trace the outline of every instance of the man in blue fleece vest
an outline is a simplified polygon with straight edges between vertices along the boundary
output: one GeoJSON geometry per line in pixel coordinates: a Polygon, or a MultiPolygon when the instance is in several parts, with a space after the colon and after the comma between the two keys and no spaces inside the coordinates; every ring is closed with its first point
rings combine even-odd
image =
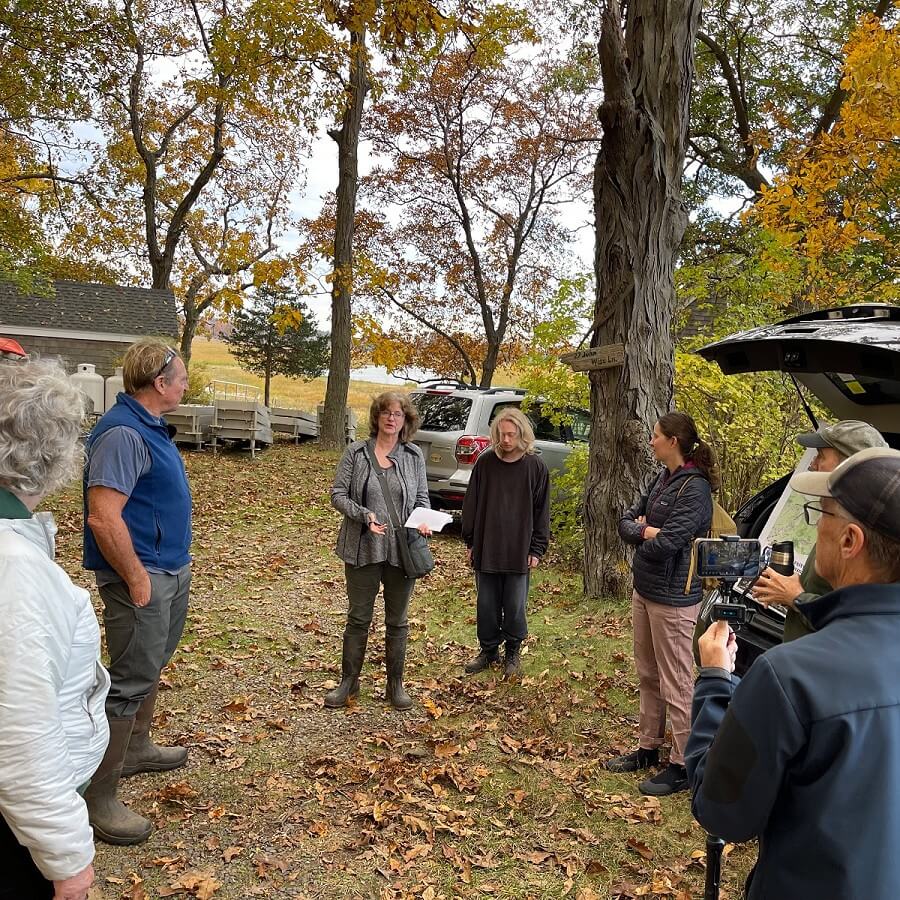
{"type": "Polygon", "coordinates": [[[759,837],[759,859],[747,883],[748,900],[766,897],[800,900],[895,900],[900,884],[900,857],[895,850],[900,834],[900,653],[900,451],[873,447],[852,455],[830,473],[810,472],[793,475],[792,488],[815,498],[804,505],[807,521],[817,526],[816,572],[836,589],[806,602],[804,610],[815,632],[769,650],[754,663],[741,682],[733,676],[734,642],[726,623],[714,622],[700,640],[701,673],[694,690],[692,729],[685,754],[695,817],[709,831],[733,842],[759,837]]]}
{"type": "Polygon", "coordinates": [[[186,367],[176,351],[158,340],[148,339],[131,346],[123,360],[124,393],[120,393],[114,406],[98,421],[87,442],[87,460],[84,472],[84,567],[94,571],[103,605],[111,687],[105,707],[110,728],[110,746],[85,796],[95,836],[109,843],[125,845],[145,841],[153,829],[149,821],[126,807],[116,796],[119,778],[140,772],[170,770],[186,764],[187,749],[158,746],[149,738],[161,671],[178,645],[186,620],[190,582],[191,498],[184,465],[163,415],[177,408],[188,385],[186,367]]]}

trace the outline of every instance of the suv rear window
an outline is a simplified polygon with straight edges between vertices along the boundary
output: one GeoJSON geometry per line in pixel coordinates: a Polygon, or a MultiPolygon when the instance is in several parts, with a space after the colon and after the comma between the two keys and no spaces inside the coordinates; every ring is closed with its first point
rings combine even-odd
{"type": "Polygon", "coordinates": [[[463,397],[457,397],[444,394],[416,394],[412,398],[421,418],[420,429],[439,432],[456,431],[464,431],[467,423],[472,405],[472,399],[463,397]]]}
{"type": "Polygon", "coordinates": [[[900,381],[872,377],[830,372],[825,374],[845,397],[860,405],[879,405],[900,402],[900,381]]]}
{"type": "Polygon", "coordinates": [[[509,402],[496,403],[491,411],[488,424],[491,424],[500,412],[504,409],[511,407],[520,408],[520,401],[513,401],[509,402]]]}

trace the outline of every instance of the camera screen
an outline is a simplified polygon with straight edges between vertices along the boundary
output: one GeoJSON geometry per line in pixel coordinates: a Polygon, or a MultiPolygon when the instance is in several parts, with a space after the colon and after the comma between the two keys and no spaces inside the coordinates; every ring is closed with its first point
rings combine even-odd
{"type": "Polygon", "coordinates": [[[696,542],[697,562],[697,574],[701,577],[735,579],[747,577],[756,578],[764,565],[761,558],[761,543],[756,539],[725,540],[711,539],[701,539],[696,542]]]}

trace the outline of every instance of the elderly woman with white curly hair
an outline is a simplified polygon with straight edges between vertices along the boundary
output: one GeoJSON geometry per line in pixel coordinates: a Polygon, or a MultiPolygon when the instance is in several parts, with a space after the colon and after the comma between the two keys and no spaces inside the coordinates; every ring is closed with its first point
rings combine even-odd
{"type": "Polygon", "coordinates": [[[77,587],[53,560],[55,527],[49,514],[33,512],[42,499],[75,476],[80,460],[79,436],[84,413],[82,395],[67,379],[60,364],[50,361],[0,362],[0,857],[3,861],[0,889],[1,900],[52,898],[59,900],[85,900],[93,880],[94,840],[82,794],[102,758],[109,738],[104,706],[110,679],[100,663],[100,632],[87,591],[77,587]]]}

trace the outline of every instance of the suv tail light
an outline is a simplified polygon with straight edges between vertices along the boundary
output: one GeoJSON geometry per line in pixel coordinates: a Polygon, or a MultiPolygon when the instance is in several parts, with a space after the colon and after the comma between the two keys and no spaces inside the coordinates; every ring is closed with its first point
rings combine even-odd
{"type": "Polygon", "coordinates": [[[490,437],[478,435],[463,435],[457,441],[455,449],[455,456],[458,464],[471,464],[475,462],[480,454],[491,445],[490,437]]]}

